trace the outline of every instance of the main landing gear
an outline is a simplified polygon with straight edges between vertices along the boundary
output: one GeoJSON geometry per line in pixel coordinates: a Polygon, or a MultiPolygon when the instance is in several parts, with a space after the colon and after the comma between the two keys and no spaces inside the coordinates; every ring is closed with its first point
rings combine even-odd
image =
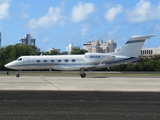
{"type": "Polygon", "coordinates": [[[17,78],[21,76],[20,75],[19,73],[22,72],[18,70],[17,74],[16,75],[17,78]]]}
{"type": "Polygon", "coordinates": [[[86,74],[84,73],[79,75],[83,78],[87,77],[86,76],[86,74]]]}
{"type": "Polygon", "coordinates": [[[79,73],[81,77],[81,78],[85,78],[86,76],[85,72],[84,74],[84,69],[80,69],[80,73],[79,73]]]}

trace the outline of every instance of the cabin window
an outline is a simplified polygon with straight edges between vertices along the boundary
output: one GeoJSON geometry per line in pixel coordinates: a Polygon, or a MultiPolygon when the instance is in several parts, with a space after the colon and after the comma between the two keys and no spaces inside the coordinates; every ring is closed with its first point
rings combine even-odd
{"type": "Polygon", "coordinates": [[[61,60],[58,60],[58,62],[61,62],[61,60]]]}
{"type": "Polygon", "coordinates": [[[22,58],[19,58],[18,61],[22,61],[22,58]]]}
{"type": "Polygon", "coordinates": [[[77,60],[73,59],[72,58],[72,62],[75,62],[77,60]]]}
{"type": "Polygon", "coordinates": [[[48,60],[44,60],[45,64],[47,61],[48,60]]]}
{"type": "Polygon", "coordinates": [[[51,60],[51,62],[54,62],[54,60],[51,60]]]}
{"type": "Polygon", "coordinates": [[[41,60],[37,60],[37,63],[41,62],[39,61],[41,60]]]}
{"type": "Polygon", "coordinates": [[[68,62],[70,60],[66,59],[65,58],[65,62],[68,62]]]}

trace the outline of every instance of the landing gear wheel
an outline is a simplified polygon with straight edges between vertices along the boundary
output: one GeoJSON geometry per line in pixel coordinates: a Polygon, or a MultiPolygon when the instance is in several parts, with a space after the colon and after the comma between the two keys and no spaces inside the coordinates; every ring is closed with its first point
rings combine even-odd
{"type": "Polygon", "coordinates": [[[86,74],[84,73],[79,75],[83,78],[87,77],[86,76],[86,74]]]}
{"type": "Polygon", "coordinates": [[[20,78],[20,74],[16,74],[17,79],[19,76],[20,78]]]}

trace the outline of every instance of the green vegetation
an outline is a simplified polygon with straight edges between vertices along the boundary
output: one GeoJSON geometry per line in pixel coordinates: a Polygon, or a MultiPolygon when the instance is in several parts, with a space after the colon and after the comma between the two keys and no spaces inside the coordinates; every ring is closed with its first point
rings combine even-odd
{"type": "Polygon", "coordinates": [[[26,55],[36,55],[40,54],[39,50],[38,48],[34,46],[26,45],[17,44],[15,45],[10,45],[4,48],[1,48],[0,51],[0,70],[5,70],[4,66],[5,64],[14,60],[21,56],[26,55]]]}
{"type": "MultiPolygon", "coordinates": [[[[10,45],[6,47],[0,49],[0,71],[5,70],[7,69],[3,67],[5,66],[4,65],[16,59],[21,56],[30,55],[41,55],[39,54],[48,55],[64,55],[68,54],[67,52],[63,52],[61,53],[56,50],[51,50],[50,52],[46,51],[48,52],[40,52],[40,51],[37,47],[29,45],[25,45],[17,44],[15,45],[10,45]]],[[[86,51],[87,53],[87,51],[79,49],[73,49],[71,52],[71,54],[84,54],[86,51]]]]}
{"type": "MultiPolygon", "coordinates": [[[[105,72],[100,71],[102,72],[93,71],[91,72],[87,71],[85,72],[88,78],[93,77],[97,78],[114,77],[147,77],[145,78],[152,77],[160,77],[160,72],[111,72],[103,71],[105,72]]],[[[57,77],[79,77],[80,79],[79,72],[80,71],[31,71],[33,72],[29,71],[22,71],[21,73],[21,77],[24,76],[46,76],[50,77],[48,76],[57,77]]],[[[16,71],[9,71],[9,76],[14,76],[15,78],[15,74],[18,72],[16,71]]],[[[5,71],[0,71],[0,76],[7,76],[7,72],[5,71]]]]}
{"type": "MultiPolygon", "coordinates": [[[[10,45],[4,48],[1,48],[0,51],[0,70],[6,70],[6,68],[4,68],[4,65],[16,59],[21,56],[28,55],[40,55],[41,53],[39,49],[38,48],[34,46],[26,45],[17,44],[15,45],[10,45]]],[[[136,62],[129,64],[125,64],[117,66],[110,67],[110,70],[113,71],[160,71],[160,55],[156,55],[149,58],[141,58],[136,62]]],[[[41,54],[45,55],[54,55],[67,54],[67,52],[63,52],[61,53],[55,50],[50,51],[52,52],[44,52],[41,54]]],[[[87,52],[87,51],[79,49],[80,48],[76,48],[71,51],[71,54],[83,54],[87,52]]],[[[107,69],[102,69],[105,71],[109,70],[106,68],[107,69]]]]}
{"type": "Polygon", "coordinates": [[[73,48],[71,52],[71,54],[85,54],[87,51],[83,49],[82,50],[79,48],[73,48]]]}
{"type": "Polygon", "coordinates": [[[154,56],[153,56],[149,58],[141,58],[136,62],[128,64],[118,65],[120,66],[114,66],[109,69],[112,71],[160,71],[160,55],[156,55],[154,56]]]}

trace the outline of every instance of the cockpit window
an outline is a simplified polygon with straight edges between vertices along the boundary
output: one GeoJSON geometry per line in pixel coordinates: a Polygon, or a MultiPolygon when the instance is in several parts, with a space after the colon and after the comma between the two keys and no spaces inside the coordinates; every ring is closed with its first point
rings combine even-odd
{"type": "Polygon", "coordinates": [[[18,61],[22,61],[22,58],[19,58],[18,61]]]}

